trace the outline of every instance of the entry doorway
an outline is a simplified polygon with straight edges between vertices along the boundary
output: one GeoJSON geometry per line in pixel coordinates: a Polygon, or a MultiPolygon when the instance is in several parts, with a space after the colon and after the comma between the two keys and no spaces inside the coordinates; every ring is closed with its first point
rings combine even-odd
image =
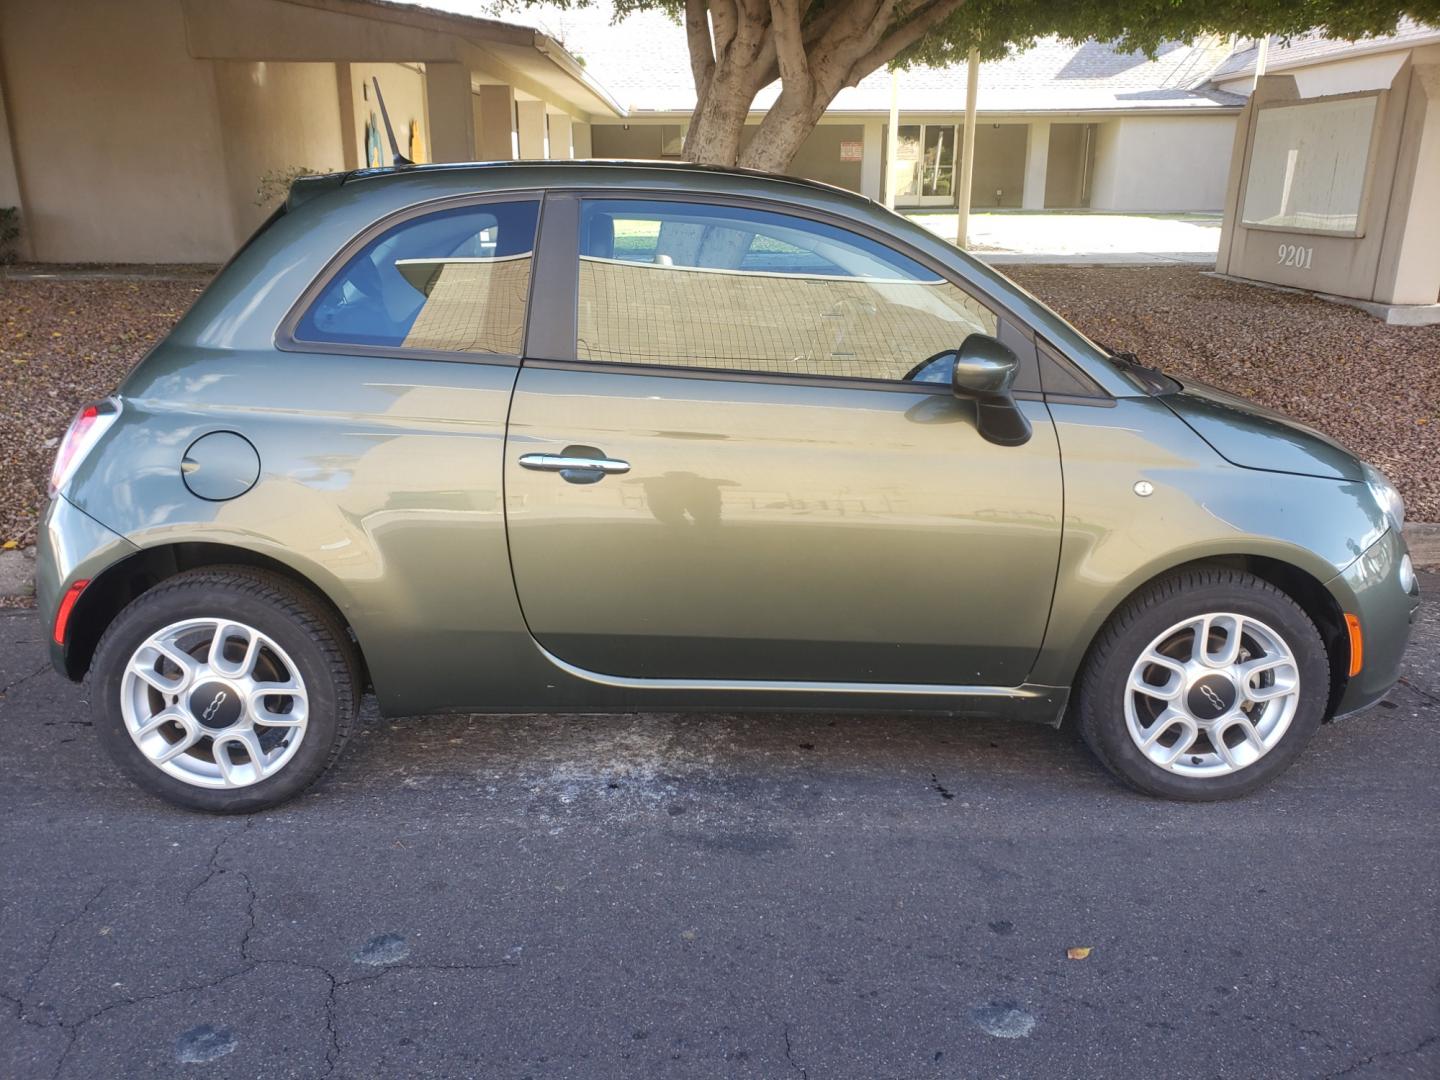
{"type": "Polygon", "coordinates": [[[953,124],[905,124],[897,127],[897,200],[910,205],[954,205],[956,196],[955,179],[958,128],[953,124]]]}

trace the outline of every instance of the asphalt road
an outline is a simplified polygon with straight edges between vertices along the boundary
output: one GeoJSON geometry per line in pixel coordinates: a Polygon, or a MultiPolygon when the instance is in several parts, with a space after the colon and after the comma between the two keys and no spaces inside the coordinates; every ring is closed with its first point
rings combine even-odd
{"type": "Polygon", "coordinates": [[[122,782],[96,746],[80,692],[44,667],[41,631],[29,613],[0,613],[0,1077],[333,1076],[907,1078],[1440,1076],[1440,864],[1435,769],[1440,753],[1440,612],[1425,609],[1401,684],[1382,707],[1322,731],[1300,763],[1268,791],[1219,806],[1166,805],[1119,790],[1064,732],[1018,726],[877,717],[445,717],[371,723],[327,781],[295,805],[247,819],[215,819],[170,810],[122,782]]]}

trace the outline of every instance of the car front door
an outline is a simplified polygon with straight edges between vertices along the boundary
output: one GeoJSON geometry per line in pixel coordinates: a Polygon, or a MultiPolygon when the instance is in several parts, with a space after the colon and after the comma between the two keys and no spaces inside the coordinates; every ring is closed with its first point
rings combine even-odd
{"type": "Polygon", "coordinates": [[[1035,433],[1023,446],[996,446],[977,434],[974,405],[952,397],[947,357],[969,333],[1016,334],[987,304],[911,256],[837,223],[753,205],[701,200],[547,197],[541,275],[550,274],[545,330],[535,330],[514,392],[506,442],[505,499],[514,579],[527,624],[539,644],[562,663],[605,675],[658,679],[759,680],[1006,686],[1022,683],[1040,646],[1052,598],[1061,532],[1061,475],[1054,427],[1039,395],[1019,402],[1035,433]]]}

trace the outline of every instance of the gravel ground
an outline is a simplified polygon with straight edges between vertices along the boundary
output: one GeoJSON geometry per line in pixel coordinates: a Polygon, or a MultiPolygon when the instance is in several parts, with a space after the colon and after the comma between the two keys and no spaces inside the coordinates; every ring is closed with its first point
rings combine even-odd
{"type": "MultiPolygon", "coordinates": [[[[1440,520],[1440,328],[1389,327],[1354,309],[1297,295],[1224,282],[1187,267],[1143,268],[1015,266],[1006,271],[1102,342],[1137,352],[1143,360],[1254,398],[1327,432],[1382,467],[1403,491],[1413,520],[1440,520]]],[[[145,278],[146,268],[109,267],[98,278],[28,276],[52,269],[31,267],[28,274],[0,280],[0,544],[31,546],[56,443],[79,404],[109,392],[150,345],[187,308],[204,285],[204,274],[190,271],[178,280],[145,278]]]]}
{"type": "Polygon", "coordinates": [[[0,278],[0,544],[12,542],[23,548],[35,543],[35,525],[43,504],[56,445],[79,405],[109,393],[143,354],[191,304],[204,286],[204,279],[189,277],[183,280],[72,279],[0,278]]]}

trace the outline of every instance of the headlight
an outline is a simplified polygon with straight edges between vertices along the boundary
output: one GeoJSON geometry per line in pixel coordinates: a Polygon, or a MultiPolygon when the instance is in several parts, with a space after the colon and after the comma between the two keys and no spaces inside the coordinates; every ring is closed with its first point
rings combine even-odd
{"type": "Polygon", "coordinates": [[[1364,470],[1367,486],[1378,504],[1389,518],[1394,529],[1398,531],[1403,530],[1405,512],[1403,500],[1398,491],[1382,472],[1368,464],[1364,464],[1364,470]]]}

